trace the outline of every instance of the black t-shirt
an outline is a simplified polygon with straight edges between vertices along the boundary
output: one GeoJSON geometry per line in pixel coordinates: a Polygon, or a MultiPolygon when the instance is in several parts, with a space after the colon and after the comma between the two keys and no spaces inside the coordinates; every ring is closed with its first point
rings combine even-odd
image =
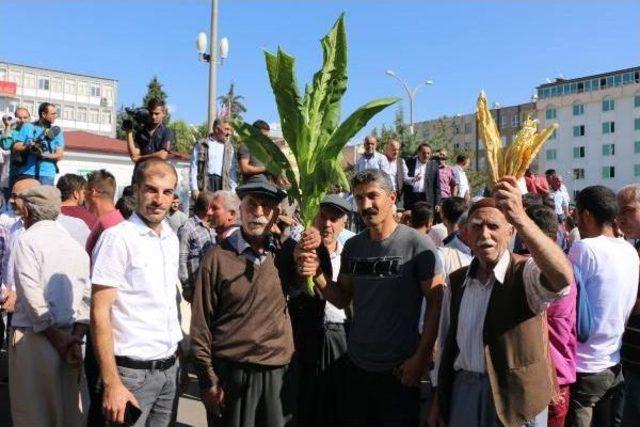
{"type": "Polygon", "coordinates": [[[135,133],[134,141],[140,150],[141,155],[148,155],[163,150],[170,152],[174,139],[174,135],[171,129],[168,128],[161,123],[151,135],[146,128],[135,133]]]}

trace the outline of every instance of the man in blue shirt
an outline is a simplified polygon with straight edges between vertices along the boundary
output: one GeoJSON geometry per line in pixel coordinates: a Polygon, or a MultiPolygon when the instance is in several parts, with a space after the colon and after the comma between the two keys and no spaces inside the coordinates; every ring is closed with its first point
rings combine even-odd
{"type": "Polygon", "coordinates": [[[39,107],[38,112],[39,118],[36,122],[24,124],[17,135],[13,148],[24,156],[24,162],[19,169],[19,175],[23,177],[34,178],[44,185],[54,185],[55,176],[58,170],[57,166],[57,162],[63,159],[64,153],[64,138],[61,130],[56,134],[53,130],[52,126],[57,116],[55,105],[44,101],[39,107]],[[33,151],[36,141],[42,141],[44,148],[41,154],[33,151]]]}
{"type": "MultiPolygon", "coordinates": [[[[0,141],[1,148],[8,152],[12,152],[21,128],[30,121],[31,117],[29,110],[23,107],[17,107],[14,112],[15,120],[14,124],[11,123],[10,116],[3,117],[4,133],[0,141]]],[[[0,182],[4,182],[5,177],[8,177],[7,183],[7,187],[3,188],[5,201],[8,201],[14,184],[18,174],[19,168],[12,159],[13,156],[7,156],[4,160],[2,175],[0,177],[0,182]]]]}

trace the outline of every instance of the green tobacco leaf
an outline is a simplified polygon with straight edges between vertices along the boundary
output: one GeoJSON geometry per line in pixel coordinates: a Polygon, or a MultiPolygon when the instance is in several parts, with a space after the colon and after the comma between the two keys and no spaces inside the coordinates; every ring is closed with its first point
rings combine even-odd
{"type": "Polygon", "coordinates": [[[313,84],[306,94],[308,103],[309,125],[312,135],[316,137],[316,146],[314,150],[331,135],[339,123],[341,108],[341,99],[347,88],[347,49],[346,32],[344,24],[344,14],[342,14],[334,24],[330,31],[321,41],[323,52],[323,61],[322,68],[313,76],[313,84]]]}
{"type": "Polygon", "coordinates": [[[276,176],[280,176],[288,171],[292,169],[288,160],[274,141],[250,124],[242,122],[234,122],[233,126],[239,136],[241,141],[246,144],[252,154],[265,165],[267,171],[276,176]]]}
{"type": "Polygon", "coordinates": [[[384,109],[400,100],[399,98],[382,98],[367,103],[359,108],[344,121],[340,125],[331,136],[324,149],[322,154],[322,158],[336,158],[349,140],[365,126],[372,117],[384,109]]]}
{"type": "Polygon", "coordinates": [[[295,76],[295,58],[288,55],[279,47],[277,56],[265,51],[265,58],[270,81],[278,109],[283,135],[297,160],[299,153],[300,137],[304,122],[301,112],[301,101],[295,76]]]}

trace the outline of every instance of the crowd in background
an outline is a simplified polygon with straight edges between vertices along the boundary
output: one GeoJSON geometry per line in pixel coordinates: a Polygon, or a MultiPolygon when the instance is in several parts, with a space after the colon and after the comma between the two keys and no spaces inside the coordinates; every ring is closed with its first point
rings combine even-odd
{"type": "MultiPolygon", "coordinates": [[[[420,143],[411,159],[402,159],[400,141],[388,141],[384,154],[376,151],[377,139],[368,135],[347,194],[327,194],[311,226],[305,228],[287,199],[285,179],[271,175],[246,146],[232,144],[230,123],[217,118],[212,134],[194,145],[189,180],[193,201],[192,213],[185,212],[175,192],[179,176],[168,161],[173,135],[162,124],[165,105],[153,100],[145,128],[127,131],[129,153],[135,165],[131,183],[117,199],[117,180],[106,170],[56,176],[56,168],[63,155],[62,133],[54,130],[55,110],[44,103],[34,124],[23,109],[16,110],[17,127],[4,120],[3,155],[8,161],[6,196],[12,208],[0,215],[0,245],[3,319],[1,336],[9,354],[10,405],[6,401],[0,411],[10,411],[15,426],[104,425],[108,423],[154,426],[175,424],[179,396],[194,374],[210,426],[438,426],[635,426],[640,424],[640,304],[637,297],[640,274],[640,183],[615,190],[600,185],[583,188],[572,203],[560,175],[549,169],[543,177],[529,170],[522,180],[507,176],[474,196],[466,174],[470,158],[460,154],[450,166],[447,150],[420,143]]],[[[269,124],[258,120],[253,126],[268,134],[269,124]]]]}

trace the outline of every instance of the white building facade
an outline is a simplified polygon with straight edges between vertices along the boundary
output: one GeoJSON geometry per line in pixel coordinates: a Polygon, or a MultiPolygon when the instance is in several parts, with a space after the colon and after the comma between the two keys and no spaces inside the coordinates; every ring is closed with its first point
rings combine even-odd
{"type": "Polygon", "coordinates": [[[56,124],[66,130],[82,130],[105,136],[116,137],[116,105],[118,84],[118,80],[9,63],[0,61],[0,115],[12,114],[17,106],[26,107],[31,113],[32,117],[36,120],[38,107],[43,102],[49,102],[55,105],[58,111],[58,117],[56,124]]]}
{"type": "Polygon", "coordinates": [[[564,182],[572,196],[585,187],[593,185],[604,185],[616,191],[623,186],[640,180],[640,66],[601,74],[568,80],[559,79],[552,83],[544,84],[537,88],[538,99],[536,103],[537,115],[543,128],[557,122],[560,126],[556,133],[546,144],[539,156],[541,173],[548,169],[554,169],[564,177],[564,182]]]}

